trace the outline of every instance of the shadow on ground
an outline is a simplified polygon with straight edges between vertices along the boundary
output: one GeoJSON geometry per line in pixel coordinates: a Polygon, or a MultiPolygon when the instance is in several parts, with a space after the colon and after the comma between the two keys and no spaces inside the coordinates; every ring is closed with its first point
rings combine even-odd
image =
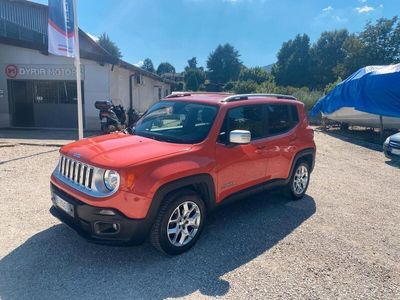
{"type": "Polygon", "coordinates": [[[319,130],[319,131],[328,135],[332,137],[337,138],[343,141],[347,142],[376,151],[382,152],[382,148],[383,142],[381,144],[378,138],[378,141],[375,136],[377,134],[370,131],[351,131],[353,130],[343,131],[335,129],[333,130],[319,130]],[[369,133],[374,136],[370,137],[368,135],[369,133]]]}
{"type": "Polygon", "coordinates": [[[136,299],[140,298],[159,299],[189,295],[198,290],[204,295],[215,296],[225,295],[230,290],[230,284],[219,277],[247,263],[268,250],[298,227],[316,211],[314,199],[308,196],[299,201],[290,201],[277,191],[257,195],[224,208],[209,216],[207,224],[202,236],[192,250],[180,256],[168,257],[160,254],[147,244],[136,247],[113,247],[90,244],[81,239],[73,232],[63,225],[56,225],[33,236],[0,261],[0,299],[88,298],[124,298],[136,299]]]}
{"type": "Polygon", "coordinates": [[[400,159],[396,159],[398,160],[389,160],[385,161],[386,164],[393,167],[398,168],[400,169],[400,159]]]}

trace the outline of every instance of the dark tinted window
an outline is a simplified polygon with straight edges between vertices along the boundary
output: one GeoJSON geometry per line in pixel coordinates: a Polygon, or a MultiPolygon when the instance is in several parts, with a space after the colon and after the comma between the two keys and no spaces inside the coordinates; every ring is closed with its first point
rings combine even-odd
{"type": "Polygon", "coordinates": [[[151,138],[162,141],[177,143],[198,143],[204,140],[207,136],[214,122],[218,109],[216,106],[194,103],[183,101],[160,101],[152,106],[136,124],[134,134],[151,138]]]}
{"type": "Polygon", "coordinates": [[[223,125],[221,129],[218,141],[225,144],[228,140],[229,132],[235,130],[247,130],[251,132],[251,136],[252,140],[258,139],[266,136],[265,125],[265,120],[263,116],[263,105],[248,105],[230,109],[225,117],[223,125]]]}
{"type": "Polygon", "coordinates": [[[288,106],[290,107],[291,111],[292,123],[293,121],[294,125],[298,123],[299,121],[298,111],[297,106],[293,105],[288,106]]]}
{"type": "Polygon", "coordinates": [[[297,109],[294,105],[278,104],[268,104],[267,106],[268,132],[269,136],[281,134],[288,131],[294,127],[298,121],[298,116],[297,109]]]}

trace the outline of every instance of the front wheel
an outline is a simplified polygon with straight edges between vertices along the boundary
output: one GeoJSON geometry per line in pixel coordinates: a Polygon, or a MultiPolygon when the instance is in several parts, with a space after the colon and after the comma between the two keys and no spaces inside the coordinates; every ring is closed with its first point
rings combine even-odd
{"type": "Polygon", "coordinates": [[[206,212],[204,204],[201,198],[195,193],[189,190],[180,192],[173,197],[168,197],[163,203],[152,227],[150,238],[152,245],[157,249],[169,255],[178,255],[190,249],[196,242],[202,230],[206,212]]]}
{"type": "Polygon", "coordinates": [[[298,162],[295,167],[288,186],[288,190],[293,199],[297,200],[302,198],[305,194],[307,190],[309,182],[310,176],[310,168],[307,162],[303,161],[298,162]]]}

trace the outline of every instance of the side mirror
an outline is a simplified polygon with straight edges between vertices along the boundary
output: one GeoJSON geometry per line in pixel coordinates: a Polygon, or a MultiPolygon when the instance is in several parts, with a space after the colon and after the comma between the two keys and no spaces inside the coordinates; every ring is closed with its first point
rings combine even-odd
{"type": "Polygon", "coordinates": [[[230,132],[229,138],[229,142],[235,144],[249,144],[251,140],[251,132],[246,130],[234,130],[230,132]]]}

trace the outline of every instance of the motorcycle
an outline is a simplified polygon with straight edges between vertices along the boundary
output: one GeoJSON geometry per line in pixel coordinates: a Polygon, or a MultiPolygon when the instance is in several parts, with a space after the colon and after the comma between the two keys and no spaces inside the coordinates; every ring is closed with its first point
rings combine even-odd
{"type": "Polygon", "coordinates": [[[114,105],[110,99],[106,101],[96,101],[95,104],[96,109],[100,109],[99,116],[101,123],[101,131],[104,133],[108,133],[113,132],[119,130],[124,130],[126,127],[126,112],[123,106],[119,105],[114,105]]]}
{"type": "Polygon", "coordinates": [[[129,128],[133,126],[139,119],[141,116],[140,114],[135,111],[135,109],[131,108],[130,108],[127,113],[128,117],[128,126],[129,128]]]}

